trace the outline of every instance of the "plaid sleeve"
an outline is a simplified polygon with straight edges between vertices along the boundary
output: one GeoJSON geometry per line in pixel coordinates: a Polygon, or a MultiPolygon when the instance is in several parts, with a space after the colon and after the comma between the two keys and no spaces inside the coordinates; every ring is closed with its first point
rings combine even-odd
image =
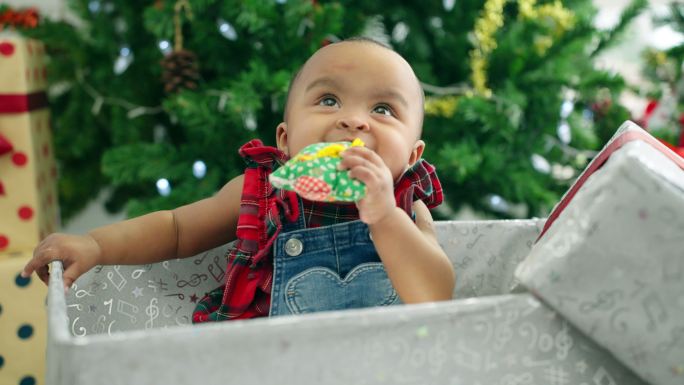
{"type": "Polygon", "coordinates": [[[419,200],[423,201],[429,209],[439,206],[443,201],[443,194],[442,187],[436,172],[436,168],[425,160],[421,159],[409,168],[395,184],[395,198],[398,206],[405,210],[409,215],[413,213],[412,208],[413,202],[419,200]]]}

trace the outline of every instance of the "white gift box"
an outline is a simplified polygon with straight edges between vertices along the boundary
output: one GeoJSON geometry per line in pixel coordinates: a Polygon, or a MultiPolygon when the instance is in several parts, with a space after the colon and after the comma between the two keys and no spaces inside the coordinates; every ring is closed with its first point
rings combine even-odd
{"type": "Polygon", "coordinates": [[[580,177],[550,215],[542,234],[528,257],[518,268],[516,275],[524,285],[598,343],[610,350],[618,359],[652,385],[684,385],[684,160],[633,123],[626,122],[580,177]]]}
{"type": "Polygon", "coordinates": [[[436,228],[439,240],[456,268],[459,283],[455,291],[457,299],[438,303],[385,307],[196,325],[188,325],[195,298],[222,282],[225,266],[225,246],[191,258],[144,266],[109,266],[92,270],[77,281],[66,298],[62,289],[61,264],[53,261],[49,293],[49,330],[47,383],[51,385],[142,384],[186,385],[191,383],[214,384],[444,384],[448,385],[579,384],[644,384],[605,351],[528,293],[505,295],[512,283],[515,266],[526,256],[543,223],[538,220],[516,221],[438,222],[436,228]]]}

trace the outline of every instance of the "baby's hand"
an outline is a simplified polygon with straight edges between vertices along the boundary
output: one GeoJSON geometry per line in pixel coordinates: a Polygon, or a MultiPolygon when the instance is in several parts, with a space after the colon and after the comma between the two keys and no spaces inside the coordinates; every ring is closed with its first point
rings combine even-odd
{"type": "Polygon", "coordinates": [[[373,151],[365,147],[352,147],[341,153],[342,159],[340,165],[340,169],[349,169],[349,176],[363,182],[366,186],[366,196],[357,202],[356,202],[359,212],[360,219],[368,225],[376,223],[393,211],[396,205],[394,196],[393,183],[391,172],[379,155],[373,151]]]}
{"type": "Polygon", "coordinates": [[[21,273],[23,277],[28,277],[35,271],[40,279],[47,284],[49,278],[48,263],[57,260],[61,260],[64,268],[63,279],[66,291],[78,277],[98,264],[101,253],[99,244],[89,235],[73,235],[56,233],[50,235],[38,244],[33,253],[33,257],[26,265],[21,273]]]}

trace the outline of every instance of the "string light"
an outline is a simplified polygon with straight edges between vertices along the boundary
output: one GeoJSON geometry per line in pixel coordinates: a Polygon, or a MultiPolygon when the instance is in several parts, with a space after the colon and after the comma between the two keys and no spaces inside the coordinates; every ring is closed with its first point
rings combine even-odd
{"type": "Polygon", "coordinates": [[[95,1],[90,1],[88,4],[88,8],[90,12],[94,14],[99,12],[101,7],[101,3],[98,1],[93,0],[95,1]]]}
{"type": "Polygon", "coordinates": [[[230,23],[223,19],[218,19],[217,23],[219,31],[220,31],[221,35],[229,40],[233,41],[237,40],[237,33],[235,29],[230,23]]]}
{"type": "Polygon", "coordinates": [[[172,48],[171,43],[167,40],[163,40],[158,43],[158,46],[163,55],[167,55],[172,52],[172,48]]]}
{"type": "Polygon", "coordinates": [[[243,118],[243,122],[246,129],[250,131],[255,131],[257,128],[257,124],[256,119],[253,112],[249,111],[244,114],[243,118]]]}
{"type": "Polygon", "coordinates": [[[532,165],[535,170],[541,173],[547,174],[551,172],[551,167],[547,159],[542,156],[538,154],[532,154],[531,159],[532,165]]]}
{"type": "Polygon", "coordinates": [[[119,55],[115,61],[114,65],[113,70],[116,75],[120,75],[125,72],[133,61],[134,57],[133,53],[128,46],[122,46],[119,52],[119,55]]]}
{"type": "Polygon", "coordinates": [[[140,116],[145,114],[150,115],[163,112],[162,106],[150,107],[142,106],[131,103],[126,100],[118,98],[105,96],[100,93],[93,87],[89,83],[85,81],[85,77],[82,69],[77,69],[76,74],[76,81],[82,86],[86,93],[94,99],[94,102],[91,111],[94,115],[98,114],[102,105],[105,104],[115,105],[127,109],[127,115],[130,119],[134,111],[136,116],[140,116]]]}
{"type": "Polygon", "coordinates": [[[560,140],[563,144],[569,144],[571,141],[571,130],[570,126],[567,121],[563,120],[558,126],[557,130],[557,134],[560,140]]]}
{"type": "Polygon", "coordinates": [[[193,174],[197,179],[201,179],[206,175],[206,171],[207,169],[206,165],[202,160],[198,160],[193,163],[192,171],[193,169],[193,174]]]}
{"type": "Polygon", "coordinates": [[[156,185],[158,191],[160,195],[165,196],[166,196],[170,195],[171,191],[171,187],[169,182],[166,178],[162,178],[157,180],[156,185]]]}
{"type": "Polygon", "coordinates": [[[398,22],[395,26],[392,31],[392,39],[396,42],[400,43],[404,41],[406,38],[409,32],[410,31],[408,26],[404,23],[402,22],[398,22]]]}
{"type": "Polygon", "coordinates": [[[509,212],[510,208],[508,202],[498,195],[494,194],[490,194],[485,198],[487,203],[491,209],[498,212],[505,213],[509,212]]]}
{"type": "Polygon", "coordinates": [[[562,119],[567,119],[567,118],[572,112],[574,108],[574,102],[569,99],[565,99],[561,105],[560,115],[562,119]]]}

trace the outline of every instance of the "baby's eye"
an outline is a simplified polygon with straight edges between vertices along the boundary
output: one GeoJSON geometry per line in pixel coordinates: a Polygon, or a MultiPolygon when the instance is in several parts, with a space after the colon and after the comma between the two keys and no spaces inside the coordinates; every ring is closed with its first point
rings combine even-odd
{"type": "Polygon", "coordinates": [[[319,100],[318,104],[324,106],[330,107],[334,107],[339,105],[337,99],[331,96],[325,96],[319,100]]]}
{"type": "Polygon", "coordinates": [[[388,116],[393,116],[394,114],[390,107],[386,105],[378,105],[373,108],[372,112],[377,113],[388,116]]]}

